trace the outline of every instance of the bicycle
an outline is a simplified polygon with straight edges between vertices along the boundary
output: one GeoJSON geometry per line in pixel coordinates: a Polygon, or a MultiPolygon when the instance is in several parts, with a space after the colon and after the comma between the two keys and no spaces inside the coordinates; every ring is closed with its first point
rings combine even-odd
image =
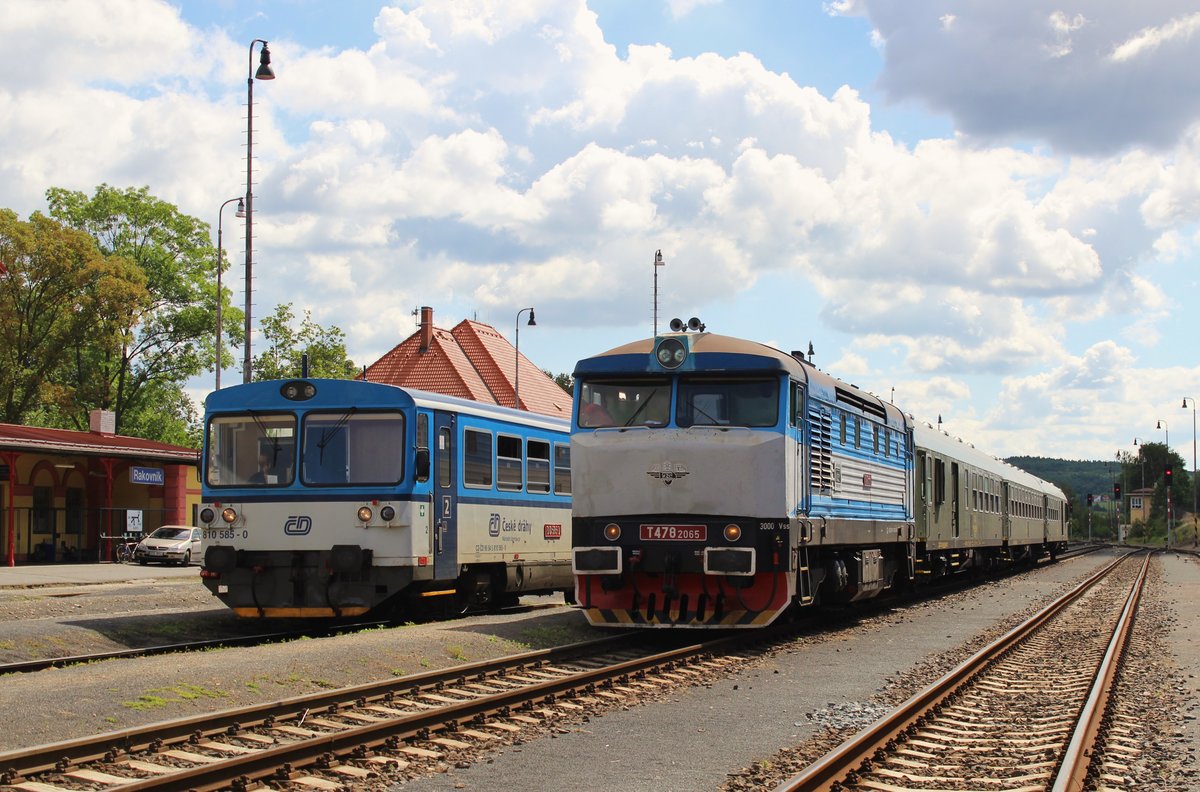
{"type": "Polygon", "coordinates": [[[124,542],[117,545],[115,550],[116,562],[121,563],[131,563],[134,559],[134,550],[137,546],[137,542],[124,542]]]}

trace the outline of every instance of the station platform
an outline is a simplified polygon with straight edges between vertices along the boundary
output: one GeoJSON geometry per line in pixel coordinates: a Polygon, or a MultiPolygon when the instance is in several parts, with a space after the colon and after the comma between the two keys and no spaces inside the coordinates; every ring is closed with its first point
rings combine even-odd
{"type": "Polygon", "coordinates": [[[69,564],[31,564],[12,566],[0,566],[0,588],[22,588],[56,586],[65,586],[183,578],[199,578],[200,567],[196,565],[185,567],[166,565],[148,565],[117,563],[73,563],[69,564]]]}

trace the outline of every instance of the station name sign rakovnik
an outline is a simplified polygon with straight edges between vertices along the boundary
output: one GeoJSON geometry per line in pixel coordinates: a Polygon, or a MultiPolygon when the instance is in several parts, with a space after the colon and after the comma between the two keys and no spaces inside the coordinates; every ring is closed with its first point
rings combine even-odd
{"type": "Polygon", "coordinates": [[[133,484],[153,485],[157,485],[161,486],[165,484],[165,471],[161,468],[155,468],[134,466],[130,468],[130,479],[133,484]]]}

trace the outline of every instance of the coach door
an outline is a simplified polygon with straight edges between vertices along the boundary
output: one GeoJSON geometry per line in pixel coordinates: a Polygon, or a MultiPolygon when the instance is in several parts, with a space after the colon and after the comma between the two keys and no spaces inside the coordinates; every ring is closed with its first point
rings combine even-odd
{"type": "Polygon", "coordinates": [[[435,577],[440,580],[453,579],[458,577],[457,542],[457,463],[455,414],[436,411],[435,416],[435,427],[436,441],[434,473],[434,543],[435,577]]]}

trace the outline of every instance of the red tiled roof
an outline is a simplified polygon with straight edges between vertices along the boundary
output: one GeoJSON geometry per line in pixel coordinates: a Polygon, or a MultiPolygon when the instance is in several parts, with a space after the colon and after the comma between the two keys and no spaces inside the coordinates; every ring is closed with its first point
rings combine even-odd
{"type": "Polygon", "coordinates": [[[135,437],[0,423],[0,449],[9,450],[55,452],[75,454],[132,457],[189,463],[194,462],[199,454],[197,450],[135,437]]]}
{"type": "MultiPolygon", "coordinates": [[[[491,326],[471,320],[463,320],[450,331],[433,327],[429,347],[423,354],[420,350],[421,334],[420,329],[366,369],[367,380],[437,392],[482,402],[512,407],[514,402],[514,365],[516,354],[514,346],[491,326]]],[[[564,418],[570,415],[571,397],[525,356],[520,355],[520,395],[521,409],[564,418]]]]}

